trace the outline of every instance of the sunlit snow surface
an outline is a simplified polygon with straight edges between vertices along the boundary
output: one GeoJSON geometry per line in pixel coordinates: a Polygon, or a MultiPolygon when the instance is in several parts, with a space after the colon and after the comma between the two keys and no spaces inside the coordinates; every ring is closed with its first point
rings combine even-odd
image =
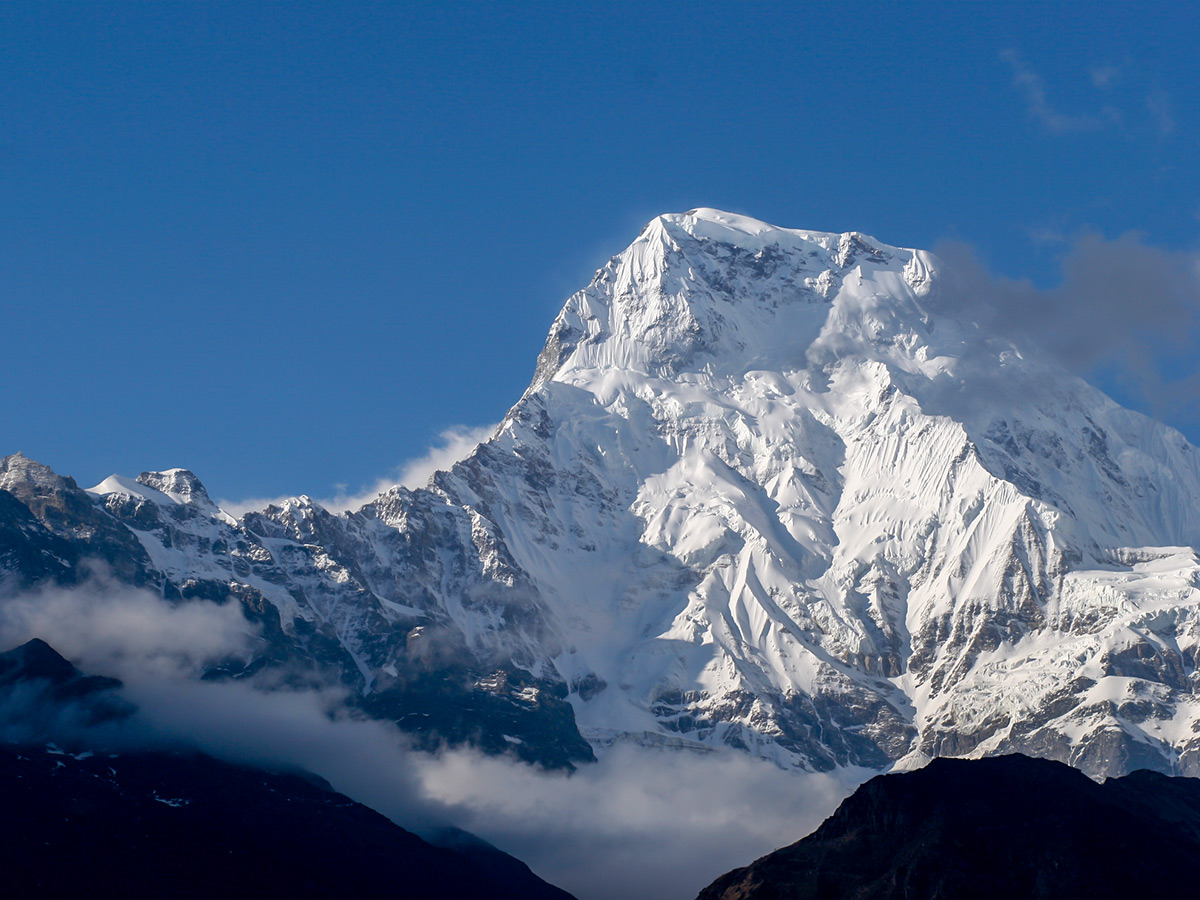
{"type": "MultiPolygon", "coordinates": [[[[495,452],[545,461],[557,480],[535,499],[497,484],[487,504],[518,565],[535,578],[568,647],[554,662],[569,677],[593,671],[611,687],[575,709],[588,737],[599,745],[632,733],[711,744],[732,739],[783,762],[862,761],[869,752],[816,734],[837,716],[805,709],[806,698],[826,698],[855,710],[843,723],[896,758],[912,753],[999,751],[1023,742],[1056,753],[1061,735],[1076,749],[1098,730],[1117,728],[1183,749],[1191,735],[1197,569],[1193,553],[1174,549],[1200,540],[1200,472],[1193,449],[1176,432],[1126,411],[1066,372],[1040,367],[1010,346],[980,344],[971,324],[927,311],[939,263],[928,254],[885,246],[863,236],[786,231],[710,209],[656,219],[557,319],[542,374],[493,441],[495,452]],[[1121,704],[1151,696],[1162,705],[1152,722],[1141,725],[1120,714],[1121,704]],[[1163,685],[1164,652],[1189,676],[1163,685]],[[1050,709],[1068,686],[1082,705],[1050,709]],[[1140,647],[1137,664],[1113,662],[1126,647],[1140,647]]],[[[464,466],[443,482],[454,496],[471,498],[486,475],[464,466]]]]}
{"type": "MultiPolygon", "coordinates": [[[[565,306],[553,326],[533,383],[490,440],[423,490],[392,489],[358,512],[331,518],[305,498],[269,508],[254,520],[262,551],[283,562],[307,548],[305,605],[281,585],[244,570],[285,615],[331,622],[370,684],[387,682],[397,649],[365,638],[381,622],[400,630],[433,611],[480,657],[508,658],[538,677],[565,680],[581,731],[600,753],[620,741],[698,749],[731,745],[791,767],[914,765],[929,755],[1021,751],[1069,760],[1095,775],[1147,766],[1200,774],[1200,707],[1193,695],[1200,624],[1200,455],[1176,431],[1128,411],[1064,370],[1037,362],[1036,350],[987,339],[942,290],[936,258],[865,237],[787,230],[712,209],[659,217],[565,306]]],[[[165,548],[151,530],[139,534],[157,568],[235,579],[226,562],[205,556],[203,530],[233,528],[214,507],[193,520],[194,546],[165,548]]],[[[148,489],[114,477],[92,491],[104,498],[148,489]]]]}

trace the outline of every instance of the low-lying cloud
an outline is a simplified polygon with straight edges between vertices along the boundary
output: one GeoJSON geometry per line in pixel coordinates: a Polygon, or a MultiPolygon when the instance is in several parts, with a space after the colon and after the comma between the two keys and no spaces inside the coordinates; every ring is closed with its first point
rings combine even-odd
{"type": "Polygon", "coordinates": [[[7,649],[41,637],[88,674],[99,674],[133,681],[159,678],[182,679],[198,676],[206,667],[226,659],[248,657],[260,629],[245,618],[240,604],[200,601],[171,605],[149,590],[133,588],[96,571],[84,586],[67,588],[54,586],[0,598],[0,649],[7,649]]]}
{"type": "Polygon", "coordinates": [[[460,827],[475,832],[527,862],[537,873],[586,900],[688,900],[721,874],[811,833],[870,772],[845,770],[836,775],[787,772],[770,763],[735,751],[705,753],[616,745],[595,764],[570,775],[548,774],[529,766],[463,751],[414,758],[425,794],[450,809],[460,827]]]}
{"type": "Polygon", "coordinates": [[[470,831],[526,862],[542,877],[585,900],[689,900],[717,876],[810,833],[868,773],[798,774],[733,751],[701,754],[620,745],[573,774],[550,772],[509,758],[489,757],[465,748],[433,754],[417,751],[390,725],[341,715],[336,692],[303,691],[262,692],[242,683],[191,683],[180,685],[137,683],[128,692],[151,724],[156,743],[189,743],[215,756],[244,764],[297,767],[319,774],[340,791],[376,809],[404,827],[428,835],[450,825],[470,831]]]}
{"type": "Polygon", "coordinates": [[[471,831],[529,863],[538,874],[586,900],[687,900],[718,875],[807,834],[869,773],[797,774],[735,752],[696,753],[618,746],[571,776],[468,750],[420,753],[391,724],[363,719],[347,711],[343,688],[265,690],[263,683],[202,681],[199,676],[205,664],[245,652],[257,636],[237,604],[196,601],[172,604],[148,592],[97,579],[81,587],[48,589],[0,599],[0,650],[40,636],[88,673],[123,678],[123,696],[138,706],[137,714],[94,735],[112,748],[189,746],[233,762],[314,772],[348,795],[384,813],[404,827],[427,835],[451,825],[471,831]]]}

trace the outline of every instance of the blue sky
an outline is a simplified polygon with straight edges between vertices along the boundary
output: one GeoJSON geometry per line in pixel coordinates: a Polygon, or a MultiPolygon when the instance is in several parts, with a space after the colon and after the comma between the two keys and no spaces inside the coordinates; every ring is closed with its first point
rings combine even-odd
{"type": "MultiPolygon", "coordinates": [[[[20,450],[89,485],[110,474],[186,465],[220,498],[358,490],[422,454],[444,429],[496,422],[524,389],[550,322],[563,301],[655,214],[703,205],[730,209],[793,228],[864,231],[895,245],[931,247],[947,239],[969,243],[992,272],[1052,289],[1080,239],[1139,233],[1138,245],[1186,263],[1196,251],[1200,223],[1198,18],[1188,4],[819,4],[733,3],[71,4],[6,2],[0,6],[0,283],[5,313],[0,372],[7,386],[4,453],[20,450]]],[[[1199,440],[1200,422],[1185,388],[1153,410],[1199,440]]],[[[1118,361],[1088,361],[1122,400],[1148,405],[1111,373],[1118,361]]],[[[1176,342],[1167,374],[1193,375],[1194,343],[1176,342]]]]}

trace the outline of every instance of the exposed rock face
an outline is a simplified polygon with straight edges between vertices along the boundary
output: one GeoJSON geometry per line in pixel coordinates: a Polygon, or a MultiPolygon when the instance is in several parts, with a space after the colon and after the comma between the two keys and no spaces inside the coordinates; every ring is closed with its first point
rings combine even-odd
{"type": "Polygon", "coordinates": [[[708,209],[658,218],[566,305],[554,323],[531,385],[489,441],[423,489],[392,488],[358,511],[334,516],[304,496],[234,520],[219,511],[186,470],[109,479],[89,494],[20,456],[0,463],[0,487],[21,502],[0,521],[0,559],[25,582],[71,578],[85,556],[104,557],[122,579],[155,587],[171,600],[237,600],[263,628],[263,647],[233,675],[296,660],[338,671],[361,707],[430,741],[469,742],[549,765],[570,766],[621,740],[701,749],[731,745],[797,768],[913,766],[931,756],[1022,752],[1062,759],[1098,776],[1144,767],[1200,773],[1200,706],[1196,694],[1200,614],[1200,454],[1175,431],[1122,408],[1082,381],[977,331],[943,296],[936,258],[857,235],[793,231],[708,209]]]}
{"type": "Polygon", "coordinates": [[[1195,893],[1195,874],[1200,863],[1200,780],[1171,777],[1144,770],[1099,785],[1063,764],[1014,756],[978,760],[936,759],[922,771],[880,776],[861,786],[813,835],[721,877],[698,895],[700,900],[890,900],[901,896],[934,900],[1029,898],[1033,900],[1094,900],[1149,896],[1189,896],[1195,893]]]}
{"type": "MultiPolygon", "coordinates": [[[[334,516],[305,497],[235,520],[217,509],[195,476],[186,470],[146,472],[136,480],[113,476],[87,494],[67,479],[42,478],[66,498],[42,504],[55,510],[82,495],[89,515],[133,538],[146,574],[129,580],[147,582],[173,603],[198,599],[240,603],[248,618],[260,626],[262,639],[250,659],[224,661],[211,675],[246,677],[265,668],[280,667],[292,680],[334,676],[353,690],[352,702],[373,716],[393,720],[428,746],[470,742],[490,752],[511,752],[528,761],[559,768],[594,759],[591,748],[578,733],[563,680],[534,655],[551,640],[531,603],[535,593],[526,579],[502,570],[481,532],[479,549],[472,542],[472,516],[424,493],[387,495],[354,516],[334,516]],[[490,629],[499,636],[494,641],[481,635],[490,629]],[[515,632],[524,622],[529,634],[515,632]]],[[[55,517],[34,517],[27,508],[23,514],[72,551],[71,561],[89,557],[90,546],[55,517]]]]}
{"type": "MultiPolygon", "coordinates": [[[[82,558],[101,560],[119,577],[134,584],[145,584],[148,579],[148,557],[135,536],[127,529],[97,508],[91,496],[77,486],[73,479],[59,476],[49,468],[18,453],[0,460],[0,488],[27,508],[45,532],[27,526],[23,528],[31,543],[45,547],[40,563],[27,562],[13,566],[20,575],[36,580],[40,576],[54,574],[67,582],[78,577],[77,561],[82,558]],[[64,550],[67,556],[55,558],[63,540],[69,541],[73,546],[64,550]]],[[[6,501],[5,527],[10,528],[26,516],[6,501]]]]}

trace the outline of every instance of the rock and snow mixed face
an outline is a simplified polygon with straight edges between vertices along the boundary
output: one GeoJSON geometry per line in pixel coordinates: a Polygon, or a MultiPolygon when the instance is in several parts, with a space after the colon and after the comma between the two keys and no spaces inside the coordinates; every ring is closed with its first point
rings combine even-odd
{"type": "Polygon", "coordinates": [[[927,253],[890,247],[858,234],[835,235],[786,230],[711,209],[657,219],[567,304],[554,325],[533,384],[490,443],[433,485],[453,502],[485,511],[564,640],[554,665],[579,691],[571,696],[583,734],[597,747],[620,737],[696,745],[732,743],[792,765],[877,765],[934,754],[1024,750],[1064,758],[1098,774],[1143,764],[1191,769],[1194,704],[1200,481],[1198,454],[1177,432],[1122,409],[1070,374],[1023,357],[1018,347],[980,338],[972,322],[929,312],[954,298],[939,297],[938,262],[927,253]]]}
{"type": "Polygon", "coordinates": [[[152,577],[236,596],[278,626],[271,659],[320,650],[325,661],[337,657],[369,712],[555,765],[590,757],[620,739],[701,749],[728,745],[802,768],[914,764],[924,757],[1020,751],[1063,759],[1097,775],[1140,767],[1200,773],[1200,704],[1195,695],[1200,622],[1200,455],[1176,431],[1121,408],[1079,379],[979,330],[944,292],[936,258],[865,237],[788,230],[713,209],[660,217],[566,304],[553,326],[531,385],[490,440],[423,490],[392,489],[358,511],[334,517],[304,498],[232,521],[214,508],[190,472],[146,473],[135,483],[111,479],[94,490],[99,510],[133,529],[152,577]]]}

